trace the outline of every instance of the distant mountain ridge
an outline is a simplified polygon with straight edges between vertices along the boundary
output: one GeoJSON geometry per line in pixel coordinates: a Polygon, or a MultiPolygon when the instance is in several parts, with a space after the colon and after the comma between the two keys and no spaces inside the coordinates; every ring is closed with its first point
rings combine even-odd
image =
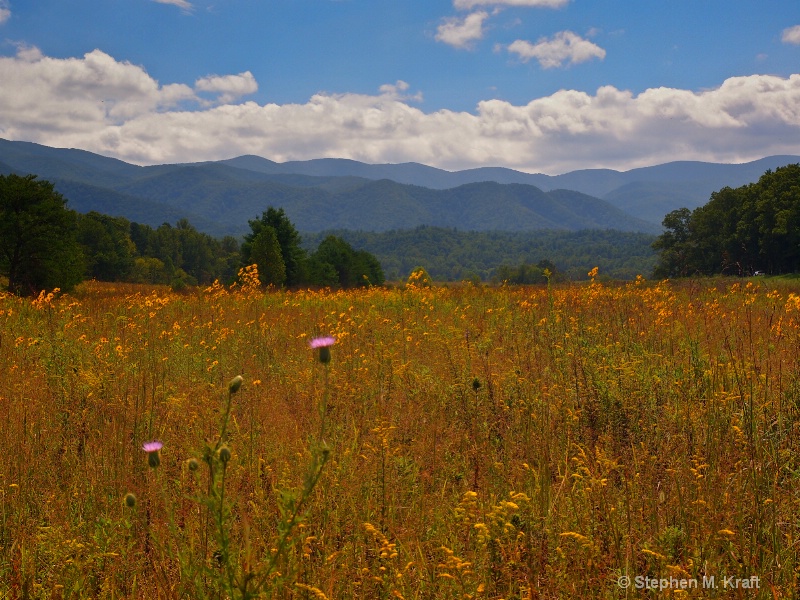
{"type": "Polygon", "coordinates": [[[51,181],[79,212],[95,210],[156,226],[185,216],[199,229],[217,235],[230,234],[239,235],[249,230],[247,223],[269,206],[282,207],[300,230],[312,232],[337,228],[382,231],[427,225],[465,230],[610,229],[657,233],[664,214],[682,206],[693,208],[707,202],[711,192],[726,186],[737,187],[756,180],[767,170],[800,161],[798,156],[777,156],[739,165],[691,162],[678,162],[621,172],[610,170],[582,170],[556,176],[529,174],[504,168],[482,168],[451,172],[415,163],[373,165],[346,159],[319,159],[279,163],[255,156],[242,156],[221,161],[142,167],[82,150],[53,148],[28,142],[0,141],[0,173],[36,174],[51,181]]]}
{"type": "Polygon", "coordinates": [[[490,181],[507,184],[524,184],[536,186],[543,191],[567,189],[606,200],[635,217],[659,224],[667,212],[682,207],[694,208],[707,202],[711,193],[725,187],[737,187],[754,182],[768,170],[800,162],[800,156],[777,155],[742,164],[728,164],[691,161],[678,161],[621,172],[608,169],[585,169],[554,176],[543,174],[530,174],[502,167],[484,167],[452,172],[414,163],[372,165],[346,159],[318,159],[280,163],[252,155],[247,155],[219,162],[271,175],[292,174],[315,176],[345,175],[375,179],[387,178],[394,181],[436,189],[445,189],[471,183],[490,181]]]}
{"type": "Polygon", "coordinates": [[[654,166],[638,168],[623,172],[607,169],[593,169],[579,170],[559,175],[531,174],[500,167],[484,167],[452,172],[416,163],[384,164],[368,164],[348,159],[317,159],[279,163],[253,155],[246,155],[218,162],[236,167],[272,175],[288,173],[315,176],[353,176],[371,179],[390,179],[394,181],[436,189],[442,189],[486,181],[534,185],[545,191],[556,189],[568,189],[600,197],[622,186],[637,182],[662,183],[714,182],[715,190],[725,186],[736,187],[754,181],[767,170],[793,163],[800,162],[800,156],[784,155],[768,157],[747,163],[729,164],[688,161],[672,162],[654,166]]]}

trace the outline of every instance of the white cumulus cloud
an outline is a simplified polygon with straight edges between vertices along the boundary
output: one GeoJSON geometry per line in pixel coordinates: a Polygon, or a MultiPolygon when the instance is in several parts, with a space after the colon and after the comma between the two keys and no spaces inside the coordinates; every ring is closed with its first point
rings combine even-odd
{"type": "Polygon", "coordinates": [[[140,164],[216,160],[250,153],[280,161],[333,156],[374,163],[414,161],[451,169],[498,165],[534,172],[559,173],[582,168],[629,168],[678,160],[740,162],[775,154],[800,154],[800,73],[791,76],[755,75],[727,79],[714,89],[699,91],[656,87],[637,94],[606,85],[593,92],[564,90],[519,105],[493,98],[480,102],[473,113],[444,109],[426,112],[413,103],[421,94],[410,95],[407,82],[388,83],[372,94],[316,94],[303,103],[261,104],[254,101],[208,105],[197,93],[245,94],[257,84],[248,74],[209,76],[190,86],[180,83],[160,84],[142,68],[96,50],[81,57],[62,59],[47,57],[34,48],[21,48],[14,57],[0,57],[0,138],[32,141],[52,146],[80,148],[140,164]]]}
{"type": "Polygon", "coordinates": [[[790,27],[783,30],[782,35],[782,41],[789,44],[800,45],[800,25],[795,25],[797,26],[790,27]]]}
{"type": "Polygon", "coordinates": [[[384,98],[388,98],[396,100],[412,101],[419,102],[423,100],[423,97],[421,92],[412,95],[406,93],[410,86],[411,85],[402,80],[397,80],[395,84],[384,84],[379,87],[379,90],[384,98]]]}
{"type": "Polygon", "coordinates": [[[216,99],[220,103],[229,103],[245,95],[255,93],[258,89],[258,85],[250,70],[236,75],[231,75],[221,76],[213,75],[198,79],[195,83],[195,88],[197,91],[217,93],[221,95],[216,99]]]}
{"type": "Polygon", "coordinates": [[[566,63],[573,64],[585,62],[594,58],[605,59],[606,51],[592,42],[583,38],[571,31],[563,31],[556,34],[551,38],[542,38],[534,44],[524,40],[516,40],[506,48],[511,53],[516,54],[525,62],[533,58],[537,60],[542,67],[546,69],[560,67],[566,63]]]}
{"type": "Polygon", "coordinates": [[[456,9],[469,10],[477,6],[509,6],[532,7],[559,8],[568,4],[571,0],[454,0],[453,4],[456,9]]]}
{"type": "Polygon", "coordinates": [[[483,11],[478,11],[470,14],[463,18],[455,17],[446,18],[442,24],[437,28],[437,32],[435,39],[442,42],[457,48],[468,48],[474,41],[483,38],[483,23],[489,16],[487,12],[483,11]]]}

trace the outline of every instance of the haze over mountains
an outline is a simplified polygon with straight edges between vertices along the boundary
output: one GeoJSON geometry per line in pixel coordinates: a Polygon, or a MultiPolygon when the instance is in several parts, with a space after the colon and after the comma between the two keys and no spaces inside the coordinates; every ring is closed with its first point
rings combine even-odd
{"type": "Polygon", "coordinates": [[[427,225],[468,230],[523,231],[541,229],[606,229],[658,233],[664,214],[682,206],[692,208],[706,203],[711,193],[726,186],[737,187],[757,180],[766,170],[800,161],[799,156],[776,156],[738,165],[692,162],[676,162],[624,172],[609,170],[582,170],[559,175],[529,174],[503,168],[483,168],[451,172],[415,163],[372,165],[344,159],[323,159],[277,163],[257,156],[244,156],[216,162],[141,167],[81,150],[52,148],[27,142],[0,141],[0,174],[35,174],[52,182],[78,212],[96,211],[156,226],[186,217],[197,229],[216,235],[239,235],[249,231],[247,221],[260,215],[268,206],[282,207],[300,231],[314,232],[332,229],[383,231],[427,225]]]}

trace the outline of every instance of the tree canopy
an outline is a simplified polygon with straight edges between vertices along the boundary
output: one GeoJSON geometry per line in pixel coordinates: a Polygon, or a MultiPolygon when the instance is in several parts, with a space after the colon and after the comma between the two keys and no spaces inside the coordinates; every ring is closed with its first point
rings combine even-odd
{"type": "Polygon", "coordinates": [[[312,255],[315,263],[332,266],[341,287],[349,288],[383,284],[385,279],[380,263],[373,255],[363,250],[357,251],[347,242],[340,237],[329,235],[320,243],[316,252],[312,255]]]}
{"type": "Polygon", "coordinates": [[[691,211],[685,208],[670,212],[663,221],[665,232],[653,243],[653,248],[660,251],[660,259],[655,271],[655,276],[672,277],[719,273],[741,275],[750,275],[757,271],[775,274],[800,271],[800,163],[765,172],[758,182],[734,189],[726,187],[712,194],[708,203],[691,211]]]}

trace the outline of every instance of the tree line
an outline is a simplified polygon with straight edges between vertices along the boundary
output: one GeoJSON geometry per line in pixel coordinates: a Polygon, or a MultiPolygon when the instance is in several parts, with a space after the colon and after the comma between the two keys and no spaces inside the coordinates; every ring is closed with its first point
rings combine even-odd
{"type": "Polygon", "coordinates": [[[96,212],[80,214],[68,208],[66,199],[54,189],[54,185],[33,175],[0,176],[0,277],[5,278],[6,289],[17,294],[34,294],[43,289],[70,289],[86,278],[109,281],[167,284],[177,289],[192,285],[211,283],[215,280],[231,284],[242,266],[256,263],[263,283],[278,286],[329,286],[352,287],[383,284],[384,278],[380,263],[368,252],[355,250],[345,241],[335,236],[327,236],[312,253],[303,248],[299,234],[282,209],[269,208],[257,219],[250,221],[251,230],[242,243],[230,236],[218,239],[197,230],[184,218],[173,226],[167,223],[156,228],[96,212]]]}
{"type": "Polygon", "coordinates": [[[468,231],[432,226],[419,226],[414,228],[379,232],[336,230],[320,234],[310,233],[302,235],[311,248],[331,232],[358,249],[367,249],[377,257],[389,280],[404,280],[415,267],[423,265],[434,281],[474,281],[542,284],[547,281],[542,271],[547,268],[563,280],[585,280],[589,269],[598,265],[602,276],[617,279],[634,279],[637,275],[650,276],[657,261],[657,254],[651,246],[657,236],[646,233],[593,229],[575,231],[559,230],[512,231],[468,231]]]}
{"type": "Polygon", "coordinates": [[[657,277],[682,277],[696,275],[727,274],[745,276],[761,272],[770,274],[795,273],[800,269],[800,164],[793,164],[766,172],[757,182],[737,188],[726,187],[712,194],[708,203],[692,211],[683,208],[670,212],[663,220],[665,232],[655,240],[652,247],[661,253],[654,273],[657,277]]]}

